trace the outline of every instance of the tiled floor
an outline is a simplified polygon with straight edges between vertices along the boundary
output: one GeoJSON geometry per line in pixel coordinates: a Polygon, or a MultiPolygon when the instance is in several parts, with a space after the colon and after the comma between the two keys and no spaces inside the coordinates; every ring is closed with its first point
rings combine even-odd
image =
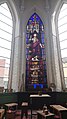
{"type": "MultiPolygon", "coordinates": [[[[22,117],[18,116],[14,119],[21,119],[21,118],[22,117]]],[[[32,119],[38,119],[36,118],[38,117],[34,116],[33,115],[32,119]]],[[[22,119],[25,119],[26,119],[25,115],[22,119]]],[[[30,119],[31,119],[30,115],[27,119],[30,119]]]]}
{"type": "MultiPolygon", "coordinates": [[[[33,119],[37,119],[36,111],[31,112],[33,113],[32,118],[33,119]]],[[[19,111],[19,115],[15,117],[17,118],[14,119],[21,119],[21,111],[19,111]]],[[[28,118],[27,119],[31,119],[31,113],[29,109],[28,114],[28,118]]],[[[26,119],[26,118],[24,114],[23,119],[26,119]]]]}
{"type": "MultiPolygon", "coordinates": [[[[15,119],[21,119],[21,110],[18,110],[16,113],[15,119]]],[[[31,111],[29,109],[28,112],[28,118],[25,117],[25,114],[22,119],[31,119],[31,111]]],[[[33,111],[32,114],[33,112],[32,119],[37,119],[36,111],[33,111]]],[[[9,116],[8,119],[10,119],[9,116]]],[[[12,119],[14,119],[13,117],[12,119]]]]}

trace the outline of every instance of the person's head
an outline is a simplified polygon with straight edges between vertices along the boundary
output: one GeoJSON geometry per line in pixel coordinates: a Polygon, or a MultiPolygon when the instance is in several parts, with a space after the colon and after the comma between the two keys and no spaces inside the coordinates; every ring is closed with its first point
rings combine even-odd
{"type": "Polygon", "coordinates": [[[35,37],[38,35],[34,34],[34,38],[35,37]]]}
{"type": "Polygon", "coordinates": [[[37,39],[37,35],[36,32],[33,36],[33,42],[35,42],[39,39],[37,39]]]}

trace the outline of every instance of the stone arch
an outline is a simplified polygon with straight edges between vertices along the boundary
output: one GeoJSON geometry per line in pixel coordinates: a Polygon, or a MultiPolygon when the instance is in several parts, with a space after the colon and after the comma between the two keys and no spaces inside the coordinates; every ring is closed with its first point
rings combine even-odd
{"type": "Polygon", "coordinates": [[[59,5],[56,10],[56,15],[55,16],[56,22],[55,20],[56,29],[57,43],[57,48],[58,52],[59,62],[60,73],[61,79],[62,89],[65,90],[65,84],[64,80],[63,67],[61,57],[60,44],[59,40],[58,27],[58,18],[63,5],[65,2],[67,5],[67,1],[66,0],[62,0],[64,1],[59,2],[59,5]]]}
{"type": "MultiPolygon", "coordinates": [[[[40,11],[38,7],[34,6],[34,7],[29,10],[29,8],[27,11],[23,11],[23,14],[24,18],[23,16],[24,20],[23,18],[24,23],[24,27],[22,31],[23,31],[22,38],[22,42],[24,43],[21,43],[25,46],[21,46],[24,48],[24,51],[22,53],[23,56],[24,54],[24,60],[23,58],[22,63],[23,61],[22,66],[23,64],[22,68],[22,72],[24,75],[24,84],[23,85],[25,86],[25,78],[26,72],[25,74],[26,66],[25,68],[26,64],[26,60],[25,62],[26,57],[26,53],[24,52],[25,51],[26,45],[25,36],[26,38],[25,34],[26,36],[25,32],[26,34],[26,26],[28,21],[30,17],[31,15],[32,17],[32,13],[33,15],[35,11],[37,14],[38,14],[42,21],[45,27],[46,22],[45,24],[45,17],[43,16],[47,16],[46,15],[45,11],[43,15],[41,9],[40,11]]],[[[24,88],[25,91],[25,87],[24,88]]]]}
{"type": "MultiPolygon", "coordinates": [[[[15,73],[17,78],[17,73],[18,71],[17,70],[18,70],[18,64],[15,64],[15,60],[17,60],[16,62],[18,62],[18,59],[17,56],[15,55],[16,50],[18,52],[18,49],[20,49],[17,47],[17,49],[16,49],[16,45],[19,42],[16,40],[17,37],[19,37],[19,23],[20,23],[20,19],[19,19],[20,17],[19,17],[19,14],[18,11],[14,3],[14,1],[13,0],[2,0],[0,1],[0,4],[6,3],[7,4],[10,11],[11,12],[12,18],[13,19],[13,35],[12,35],[12,45],[11,45],[11,60],[10,60],[10,72],[9,72],[9,82],[8,82],[8,88],[10,90],[12,88],[13,81],[15,79],[15,73]],[[15,71],[14,67],[15,67],[15,65],[16,65],[17,70],[15,71]]],[[[18,89],[18,83],[17,83],[17,87],[16,88],[18,89]]],[[[17,82],[17,81],[16,81],[17,82]]]]}
{"type": "Polygon", "coordinates": [[[25,20],[26,18],[25,25],[26,25],[28,21],[28,20],[33,13],[34,15],[34,11],[35,12],[39,15],[42,20],[42,21],[44,24],[45,26],[45,21],[44,23],[45,19],[44,21],[45,17],[43,16],[46,16],[45,10],[43,14],[42,15],[42,11],[37,7],[35,5],[32,9],[31,7],[31,10],[26,11],[25,15],[26,13],[26,17],[25,20]]]}
{"type": "Polygon", "coordinates": [[[54,65],[55,69],[54,70],[55,82],[56,86],[56,90],[59,91],[63,90],[65,86],[64,87],[63,75],[62,71],[62,67],[61,62],[62,64],[61,59],[61,54],[59,49],[60,49],[59,41],[58,38],[59,40],[58,31],[58,17],[61,9],[64,2],[66,2],[66,0],[62,0],[64,1],[61,0],[59,2],[58,0],[56,7],[55,5],[54,11],[52,15],[52,33],[53,41],[54,55],[55,53],[54,58],[54,65]]]}

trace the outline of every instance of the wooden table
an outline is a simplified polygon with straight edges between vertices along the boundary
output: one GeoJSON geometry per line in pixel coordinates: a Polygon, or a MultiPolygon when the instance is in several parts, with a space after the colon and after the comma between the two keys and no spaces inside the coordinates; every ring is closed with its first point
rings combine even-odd
{"type": "Polygon", "coordinates": [[[67,112],[67,108],[64,107],[60,105],[50,105],[50,107],[52,107],[54,109],[58,111],[65,111],[66,110],[67,112]]]}
{"type": "Polygon", "coordinates": [[[8,107],[9,110],[12,106],[13,107],[16,106],[16,110],[18,105],[17,103],[9,103],[4,105],[8,107]]]}
{"type": "Polygon", "coordinates": [[[30,98],[35,98],[35,97],[39,98],[40,97],[51,97],[51,96],[47,94],[37,95],[39,94],[35,95],[30,95],[30,98]]]}
{"type": "Polygon", "coordinates": [[[48,103],[48,100],[50,99],[51,96],[47,94],[38,95],[37,93],[36,95],[30,95],[30,105],[31,105],[31,119],[32,119],[32,109],[34,104],[34,107],[37,107],[40,108],[40,105],[42,108],[45,103],[48,103]],[[39,106],[39,107],[38,106],[39,106]]]}
{"type": "Polygon", "coordinates": [[[64,107],[60,105],[51,105],[49,106],[53,109],[53,113],[57,112],[60,117],[60,118],[65,119],[67,119],[67,108],[64,107]]]}
{"type": "Polygon", "coordinates": [[[48,113],[46,116],[44,112],[43,114],[43,110],[39,110],[38,112],[37,110],[37,119],[44,119],[42,118],[47,119],[54,119],[54,114],[49,112],[48,113]]]}
{"type": "Polygon", "coordinates": [[[0,119],[2,119],[5,112],[5,109],[0,109],[0,119]]]}

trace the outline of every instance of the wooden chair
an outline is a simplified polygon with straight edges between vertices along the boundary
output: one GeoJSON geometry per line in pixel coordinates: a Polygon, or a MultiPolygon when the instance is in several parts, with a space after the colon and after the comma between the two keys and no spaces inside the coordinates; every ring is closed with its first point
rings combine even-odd
{"type": "Polygon", "coordinates": [[[16,111],[8,110],[6,113],[6,119],[15,119],[15,115],[16,111]]]}
{"type": "Polygon", "coordinates": [[[28,102],[23,102],[21,106],[21,119],[22,119],[24,114],[25,114],[26,118],[28,117],[28,102]]]}

